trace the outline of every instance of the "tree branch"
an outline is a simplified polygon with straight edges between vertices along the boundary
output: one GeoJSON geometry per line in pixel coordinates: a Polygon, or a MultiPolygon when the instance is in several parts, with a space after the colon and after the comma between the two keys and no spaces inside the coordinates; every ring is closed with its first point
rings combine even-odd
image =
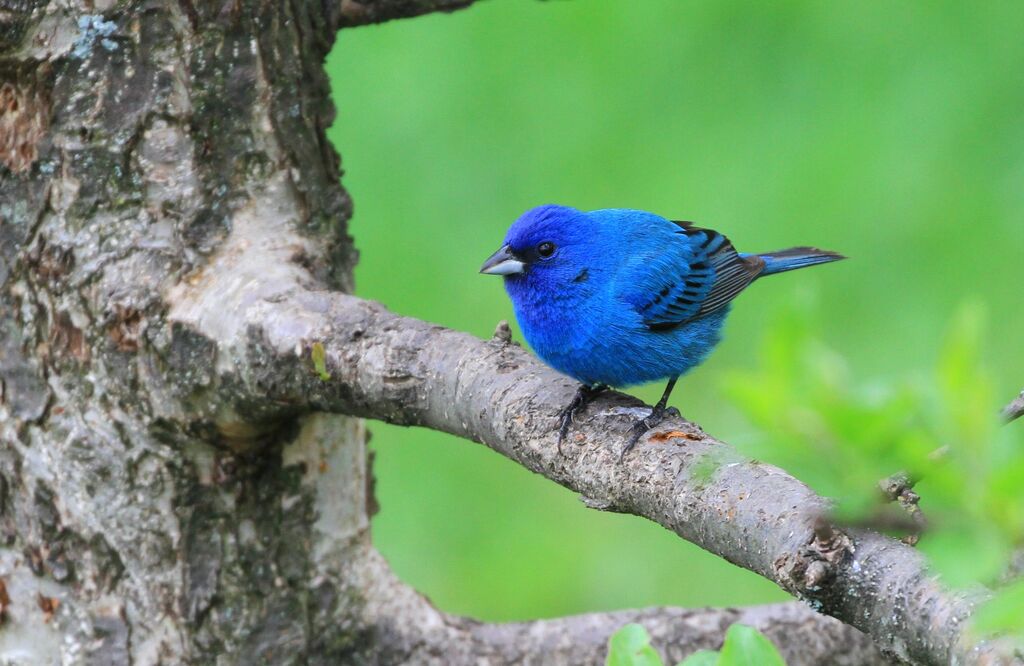
{"type": "Polygon", "coordinates": [[[1024,390],[1019,395],[1002,410],[1002,416],[1006,422],[1011,422],[1023,415],[1024,415],[1024,390]]]}
{"type": "Polygon", "coordinates": [[[578,422],[562,455],[556,447],[556,415],[574,394],[575,383],[543,366],[524,350],[500,339],[490,341],[390,313],[380,305],[347,295],[239,279],[235,268],[265,244],[287,244],[286,240],[254,238],[244,226],[234,230],[246,239],[243,251],[232,249],[232,242],[202,278],[171,297],[171,317],[217,339],[232,367],[225,367],[231,409],[219,409],[217,428],[230,431],[233,419],[267,418],[267,404],[276,405],[280,414],[324,410],[432,428],[477,441],[564,486],[582,494],[589,505],[644,516],[733,563],[760,574],[820,610],[868,633],[882,649],[913,662],[941,664],[994,652],[996,647],[971,644],[961,629],[985,591],[957,593],[943,588],[929,575],[921,555],[903,544],[869,531],[839,532],[822,520],[831,504],[777,467],[741,458],[731,447],[706,435],[698,426],[682,419],[669,420],[619,464],[616,457],[636,415],[647,413],[639,401],[615,392],[598,399],[578,422]],[[314,342],[324,346],[328,382],[313,371],[310,354],[314,342]]]}
{"type": "MultiPolygon", "coordinates": [[[[927,527],[927,520],[919,506],[920,496],[912,490],[917,480],[911,478],[906,472],[899,472],[879,481],[878,485],[883,495],[888,502],[896,502],[903,510],[910,520],[909,533],[900,540],[908,545],[915,546],[918,542],[921,535],[927,527]]],[[[875,523],[872,527],[880,527],[875,523]]]]}
{"type": "Polygon", "coordinates": [[[704,609],[658,608],[590,614],[525,622],[489,624],[440,612],[416,592],[396,579],[380,556],[373,551],[367,553],[365,579],[375,581],[367,616],[372,631],[388,638],[372,642],[381,652],[362,655],[371,663],[430,663],[443,655],[443,663],[454,666],[488,663],[541,663],[553,666],[604,663],[609,636],[627,623],[638,622],[652,635],[652,643],[667,663],[674,664],[699,649],[719,649],[728,626],[738,622],[754,626],[772,640],[790,666],[830,664],[837,666],[870,666],[890,663],[864,634],[836,620],[819,615],[803,604],[794,602],[744,608],[704,609]]]}
{"type": "Polygon", "coordinates": [[[383,22],[399,18],[413,17],[434,12],[449,12],[468,7],[476,0],[340,0],[340,27],[349,27],[383,22]]]}

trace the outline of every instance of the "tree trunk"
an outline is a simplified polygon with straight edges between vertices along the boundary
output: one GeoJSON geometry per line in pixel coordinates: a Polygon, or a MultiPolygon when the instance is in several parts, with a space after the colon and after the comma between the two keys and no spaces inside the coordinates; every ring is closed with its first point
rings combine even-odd
{"type": "MultiPolygon", "coordinates": [[[[352,578],[351,562],[369,547],[364,432],[360,422],[346,417],[279,410],[262,419],[259,404],[239,414],[222,399],[217,370],[225,361],[215,341],[168,319],[166,295],[178,282],[201,280],[203,269],[238,225],[267,230],[266,264],[257,268],[272,291],[275,272],[298,272],[333,288],[349,288],[355,253],[344,229],[350,204],[339,182],[338,159],[324,136],[333,114],[322,64],[340,18],[326,2],[185,2],[97,3],[96,13],[79,13],[63,3],[16,2],[0,16],[2,184],[0,188],[0,338],[2,569],[7,595],[0,658],[21,663],[340,663],[367,640],[352,611],[363,602],[362,583],[352,578]]],[[[235,279],[257,279],[256,272],[240,272],[235,279]]]]}

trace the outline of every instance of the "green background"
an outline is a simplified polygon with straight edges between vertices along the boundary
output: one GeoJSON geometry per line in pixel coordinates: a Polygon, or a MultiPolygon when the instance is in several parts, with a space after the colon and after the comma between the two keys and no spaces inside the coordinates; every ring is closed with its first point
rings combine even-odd
{"type": "MultiPolygon", "coordinates": [[[[753,364],[763,328],[793,302],[811,302],[823,339],[847,359],[857,380],[868,384],[931,374],[950,319],[964,302],[982,307],[989,319],[982,355],[995,369],[1000,393],[1009,399],[1024,381],[1021,255],[1024,251],[1024,5],[1018,2],[776,2],[646,0],[490,1],[465,11],[343,31],[328,61],[339,116],[329,135],[344,157],[344,182],[356,202],[351,228],[361,252],[356,289],[400,312],[487,337],[498,320],[514,318],[499,279],[476,274],[516,216],[531,206],[553,202],[585,208],[638,207],[720,229],[742,250],[757,251],[807,244],[843,251],[852,261],[766,280],[738,298],[722,345],[706,364],[683,379],[672,401],[687,416],[741,449],[759,436],[722,397],[721,376],[753,364]]],[[[784,598],[773,585],[709,555],[645,520],[590,511],[572,494],[476,445],[437,433],[371,423],[381,512],[374,521],[374,540],[400,575],[448,611],[501,620],[649,605],[747,604],[784,598]]],[[[653,402],[662,387],[651,385],[635,392],[653,402]]]]}

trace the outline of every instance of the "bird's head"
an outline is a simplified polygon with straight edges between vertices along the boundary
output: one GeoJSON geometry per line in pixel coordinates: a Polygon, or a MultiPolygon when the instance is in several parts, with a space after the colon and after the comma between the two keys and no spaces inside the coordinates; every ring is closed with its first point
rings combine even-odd
{"type": "Polygon", "coordinates": [[[535,287],[579,284],[588,280],[588,270],[594,262],[593,239],[594,235],[593,222],[588,214],[567,206],[545,205],[529,210],[513,223],[507,232],[503,246],[489,258],[480,269],[480,273],[505,276],[507,285],[532,283],[535,287]]]}

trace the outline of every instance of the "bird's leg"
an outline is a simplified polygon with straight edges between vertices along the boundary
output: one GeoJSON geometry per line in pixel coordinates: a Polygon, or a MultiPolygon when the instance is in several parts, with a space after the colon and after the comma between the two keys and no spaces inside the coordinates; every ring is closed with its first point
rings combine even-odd
{"type": "Polygon", "coordinates": [[[679,416],[679,412],[674,407],[666,408],[667,402],[678,378],[676,375],[670,379],[660,399],[648,416],[637,421],[634,425],[629,439],[620,454],[619,460],[622,461],[627,453],[636,445],[642,435],[658,425],[668,416],[679,416]]]}
{"type": "Polygon", "coordinates": [[[591,385],[581,384],[572,400],[568,406],[560,412],[560,419],[558,444],[559,452],[561,452],[561,444],[567,435],[569,428],[579,413],[583,411],[586,407],[595,397],[608,388],[606,385],[600,384],[591,385]]]}

